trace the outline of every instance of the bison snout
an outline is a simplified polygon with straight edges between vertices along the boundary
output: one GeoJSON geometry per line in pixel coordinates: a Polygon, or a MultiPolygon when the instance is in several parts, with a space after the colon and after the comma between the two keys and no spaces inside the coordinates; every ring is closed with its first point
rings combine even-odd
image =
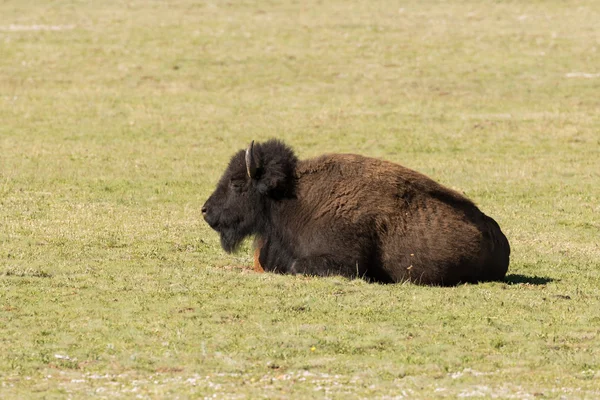
{"type": "Polygon", "coordinates": [[[218,223],[218,217],[214,211],[206,205],[208,202],[203,205],[202,209],[201,209],[204,220],[214,229],[217,227],[218,223]]]}

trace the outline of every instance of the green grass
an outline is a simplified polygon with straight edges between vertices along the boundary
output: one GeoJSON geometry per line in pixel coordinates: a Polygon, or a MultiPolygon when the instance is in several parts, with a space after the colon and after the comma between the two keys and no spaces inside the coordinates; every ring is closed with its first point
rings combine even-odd
{"type": "Polygon", "coordinates": [[[600,398],[600,35],[599,1],[490,2],[298,1],[28,1],[0,2],[0,398],[168,397],[285,398],[328,397],[425,398],[469,396],[531,398],[600,398]],[[450,288],[368,284],[362,281],[253,274],[234,267],[251,264],[249,243],[235,256],[224,254],[215,235],[203,221],[200,210],[232,154],[249,141],[281,137],[303,158],[326,152],[355,152],[401,163],[465,193],[501,224],[513,247],[508,281],[450,288]]]}

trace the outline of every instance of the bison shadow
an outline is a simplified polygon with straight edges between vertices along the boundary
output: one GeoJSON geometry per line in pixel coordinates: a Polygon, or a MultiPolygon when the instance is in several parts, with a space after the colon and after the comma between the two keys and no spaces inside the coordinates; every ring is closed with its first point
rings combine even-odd
{"type": "Polygon", "coordinates": [[[505,276],[504,282],[510,285],[521,284],[540,285],[544,285],[551,282],[555,281],[555,279],[549,277],[537,276],[531,276],[519,274],[509,274],[505,276]]]}

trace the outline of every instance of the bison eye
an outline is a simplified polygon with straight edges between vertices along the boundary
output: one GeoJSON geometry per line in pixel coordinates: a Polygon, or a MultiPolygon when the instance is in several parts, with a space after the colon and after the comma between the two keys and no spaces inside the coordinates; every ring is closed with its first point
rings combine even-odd
{"type": "Polygon", "coordinates": [[[231,180],[230,182],[230,186],[235,190],[239,192],[240,190],[241,192],[244,187],[245,183],[245,181],[241,180],[231,180]]]}

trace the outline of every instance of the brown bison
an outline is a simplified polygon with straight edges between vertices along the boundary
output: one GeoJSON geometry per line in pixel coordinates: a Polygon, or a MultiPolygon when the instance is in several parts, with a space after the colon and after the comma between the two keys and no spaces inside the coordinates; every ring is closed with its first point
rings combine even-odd
{"type": "Polygon", "coordinates": [[[441,185],[424,175],[394,163],[352,154],[330,154],[307,160],[298,160],[291,148],[276,139],[261,143],[251,143],[247,150],[241,150],[233,156],[216,189],[203,206],[202,213],[207,223],[220,234],[222,247],[228,252],[234,251],[246,236],[256,235],[260,264],[264,270],[280,273],[361,277],[370,281],[391,283],[407,281],[430,285],[454,285],[459,283],[502,280],[508,270],[510,249],[509,243],[496,222],[479,210],[475,204],[459,193],[441,185]]]}

